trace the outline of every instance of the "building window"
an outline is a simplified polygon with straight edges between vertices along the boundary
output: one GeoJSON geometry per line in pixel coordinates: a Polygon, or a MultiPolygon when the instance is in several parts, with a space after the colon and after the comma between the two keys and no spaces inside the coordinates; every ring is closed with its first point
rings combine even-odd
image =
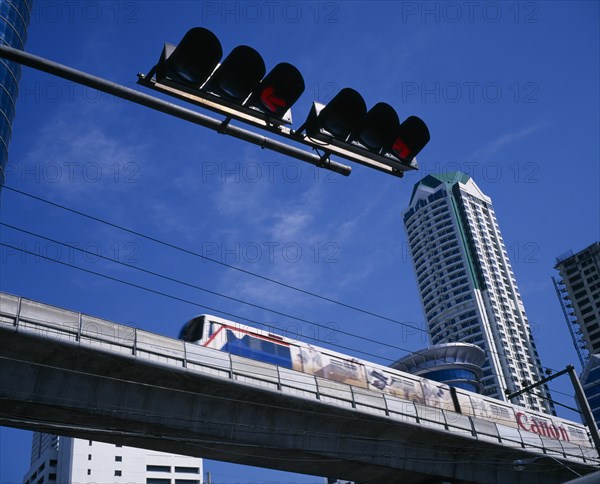
{"type": "Polygon", "coordinates": [[[92,455],[90,454],[88,454],[88,461],[91,461],[92,459],[92,455]]]}
{"type": "Polygon", "coordinates": [[[87,474],[88,476],[91,475],[91,469],[87,469],[87,474]]]}
{"type": "Polygon", "coordinates": [[[176,466],[175,468],[175,472],[178,473],[184,473],[199,474],[200,472],[200,468],[196,467],[180,467],[176,466]]]}
{"type": "Polygon", "coordinates": [[[171,468],[170,466],[158,465],[147,465],[145,469],[149,472],[166,472],[170,473],[171,472],[171,468]]]}
{"type": "Polygon", "coordinates": [[[114,476],[117,476],[118,477],[122,476],[122,471],[120,470],[115,470],[114,472],[114,476]]]}
{"type": "Polygon", "coordinates": [[[171,480],[170,479],[152,478],[147,478],[146,480],[146,484],[171,484],[171,480]]]}
{"type": "Polygon", "coordinates": [[[115,456],[115,461],[118,462],[122,462],[122,456],[115,456]]]}

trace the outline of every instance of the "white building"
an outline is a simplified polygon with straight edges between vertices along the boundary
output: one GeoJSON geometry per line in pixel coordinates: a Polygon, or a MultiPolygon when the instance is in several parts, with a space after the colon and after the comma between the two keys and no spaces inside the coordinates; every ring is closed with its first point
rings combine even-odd
{"type": "Polygon", "coordinates": [[[201,484],[203,480],[202,459],[184,456],[87,440],[53,436],[48,434],[35,433],[33,437],[31,463],[30,468],[23,480],[24,484],[89,484],[93,483],[138,484],[201,484]]]}
{"type": "MultiPolygon", "coordinates": [[[[513,391],[543,378],[540,362],[523,304],[499,228],[491,201],[466,174],[458,172],[427,176],[415,185],[408,208],[403,214],[422,303],[432,344],[463,342],[475,344],[484,350],[486,358],[483,368],[483,394],[506,401],[505,390],[513,391]]],[[[532,409],[554,414],[553,404],[531,392],[512,401],[532,409]]],[[[535,392],[544,397],[549,398],[547,387],[538,387],[535,392]]]]}

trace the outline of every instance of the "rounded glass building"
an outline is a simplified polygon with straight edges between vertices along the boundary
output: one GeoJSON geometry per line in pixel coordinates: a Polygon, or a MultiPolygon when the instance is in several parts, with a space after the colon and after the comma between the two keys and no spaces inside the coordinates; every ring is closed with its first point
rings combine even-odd
{"type": "MultiPolygon", "coordinates": [[[[21,65],[0,57],[0,185],[4,183],[6,165],[8,157],[8,148],[12,132],[12,124],[15,114],[15,109],[18,92],[18,84],[20,77],[21,65]]],[[[29,24],[32,0],[0,0],[0,41],[5,45],[23,50],[27,36],[27,28],[29,24]]]]}
{"type": "Polygon", "coordinates": [[[482,366],[485,361],[484,351],[476,345],[465,343],[456,342],[436,345],[406,356],[393,363],[390,367],[409,373],[477,393],[481,393],[482,387],[482,366]]]}

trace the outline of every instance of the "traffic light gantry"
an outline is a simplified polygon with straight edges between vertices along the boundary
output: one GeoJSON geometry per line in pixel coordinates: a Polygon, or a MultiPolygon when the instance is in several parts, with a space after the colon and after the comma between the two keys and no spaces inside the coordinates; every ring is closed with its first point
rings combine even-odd
{"type": "Polygon", "coordinates": [[[292,123],[291,108],[306,89],[302,75],[295,66],[284,62],[278,64],[267,74],[264,59],[254,48],[244,45],[237,46],[222,61],[223,51],[220,41],[209,29],[197,27],[188,31],[177,45],[166,43],[158,62],[147,75],[138,74],[138,83],[153,90],[167,94],[225,116],[217,131],[226,132],[229,123],[234,119],[281,136],[291,141],[308,146],[318,153],[326,168],[332,155],[397,176],[403,176],[405,171],[417,169],[416,156],[430,140],[430,134],[426,125],[419,117],[411,116],[401,123],[397,113],[389,104],[380,102],[368,110],[365,101],[358,92],[350,88],[344,88],[326,105],[314,102],[306,120],[297,131],[289,127],[292,123]]]}

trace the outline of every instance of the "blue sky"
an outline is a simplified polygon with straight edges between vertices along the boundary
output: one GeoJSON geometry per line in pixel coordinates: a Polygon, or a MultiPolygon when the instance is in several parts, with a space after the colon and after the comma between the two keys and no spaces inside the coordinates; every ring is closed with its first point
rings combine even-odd
{"type": "MultiPolygon", "coordinates": [[[[560,369],[577,360],[551,281],[556,256],[570,249],[579,250],[600,239],[599,72],[599,2],[313,2],[41,1],[36,2],[29,31],[27,51],[125,85],[134,86],[138,72],[147,72],[158,59],[164,41],[176,43],[191,26],[206,26],[220,38],[225,54],[238,44],[249,44],[262,54],[268,69],[281,61],[292,63],[303,73],[307,89],[293,109],[294,127],[299,127],[314,100],[326,102],[343,86],[359,90],[369,107],[382,100],[396,107],[401,119],[417,114],[427,122],[433,139],[418,157],[421,169],[400,180],[355,164],[346,178],[68,82],[24,67],[6,178],[7,185],[267,277],[419,327],[424,323],[401,217],[414,184],[426,174],[460,169],[471,175],[493,203],[544,366],[560,369]]],[[[1,212],[3,222],[153,271],[323,325],[318,327],[178,285],[5,228],[0,231],[1,242],[287,330],[300,338],[318,337],[324,346],[336,344],[378,355],[382,364],[401,356],[404,352],[360,340],[362,336],[413,350],[428,345],[423,333],[336,305],[159,245],[3,189],[1,212]]],[[[0,290],[176,337],[185,320],[206,310],[3,248],[0,290]]],[[[0,429],[0,484],[20,482],[29,462],[31,433],[4,428],[0,429]]],[[[206,462],[215,483],[277,482],[322,483],[322,479],[206,462]]],[[[572,393],[567,381],[552,386],[561,392],[572,393]]],[[[554,398],[572,405],[570,398],[555,392],[554,398]]]]}

